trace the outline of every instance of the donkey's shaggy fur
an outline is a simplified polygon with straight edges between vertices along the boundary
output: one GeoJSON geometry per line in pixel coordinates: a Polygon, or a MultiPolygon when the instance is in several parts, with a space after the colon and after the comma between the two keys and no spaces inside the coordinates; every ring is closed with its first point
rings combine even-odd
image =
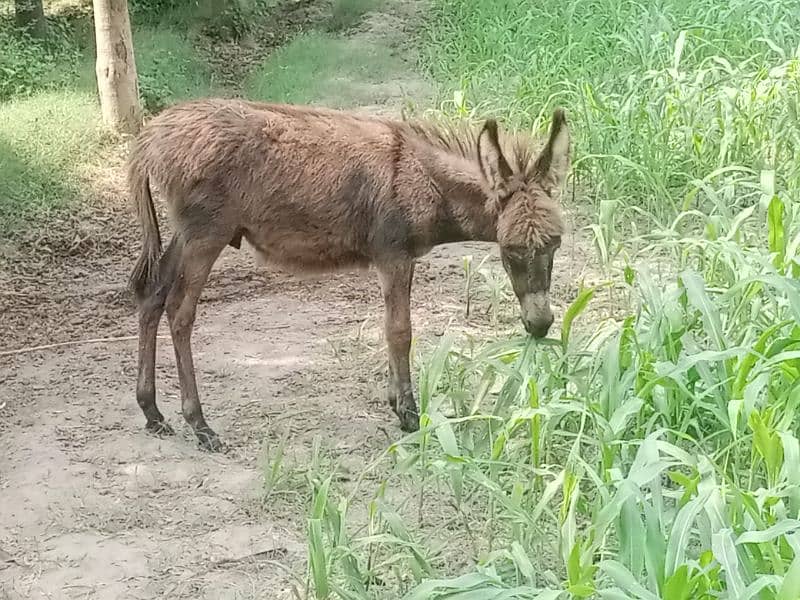
{"type": "Polygon", "coordinates": [[[563,112],[555,111],[549,142],[538,155],[531,140],[519,134],[500,141],[496,124],[489,120],[480,130],[449,128],[426,123],[396,121],[319,108],[212,99],[175,105],[150,121],[135,142],[128,164],[129,186],[143,228],[143,249],[129,280],[140,304],[140,327],[138,400],[151,430],[170,431],[155,403],[155,339],[162,310],[168,313],[178,365],[185,416],[206,448],[217,448],[220,442],[202,417],[189,341],[197,302],[213,263],[226,244],[239,248],[243,237],[267,260],[299,272],[376,266],[386,299],[386,325],[390,356],[390,400],[405,430],[417,428],[416,406],[411,389],[408,355],[410,328],[409,296],[414,261],[438,244],[466,240],[499,241],[523,309],[525,325],[538,331],[551,315],[548,305],[525,309],[524,295],[547,293],[553,252],[564,228],[555,194],[568,167],[569,137],[563,112]],[[164,252],[150,186],[164,194],[176,234],[164,252]]]}

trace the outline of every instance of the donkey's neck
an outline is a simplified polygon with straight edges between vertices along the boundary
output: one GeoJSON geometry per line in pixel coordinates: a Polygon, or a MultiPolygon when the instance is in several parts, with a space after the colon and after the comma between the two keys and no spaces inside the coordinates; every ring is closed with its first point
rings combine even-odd
{"type": "Polygon", "coordinates": [[[428,166],[430,175],[438,191],[438,203],[436,217],[432,234],[434,245],[440,244],[465,241],[497,241],[497,217],[487,209],[487,200],[476,165],[462,158],[436,156],[428,166]]]}

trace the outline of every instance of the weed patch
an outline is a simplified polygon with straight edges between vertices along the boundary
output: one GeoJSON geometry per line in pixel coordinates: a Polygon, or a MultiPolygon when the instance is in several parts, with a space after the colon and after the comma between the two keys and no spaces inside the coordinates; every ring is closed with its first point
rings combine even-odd
{"type": "Polygon", "coordinates": [[[331,9],[331,16],[328,25],[328,30],[332,32],[337,32],[349,29],[356,25],[364,15],[379,6],[378,0],[334,0],[331,9]]]}
{"type": "MultiPolygon", "coordinates": [[[[0,65],[0,160],[3,176],[0,182],[0,231],[8,235],[21,228],[30,227],[51,213],[68,207],[84,195],[78,170],[96,162],[102,153],[111,147],[111,142],[104,137],[96,97],[96,82],[93,43],[86,39],[85,14],[69,17],[51,17],[49,24],[49,35],[45,41],[33,40],[7,27],[0,28],[0,41],[4,49],[0,65]]],[[[144,108],[151,113],[180,100],[211,95],[214,89],[210,70],[198,56],[186,36],[166,27],[136,29],[134,33],[135,53],[140,80],[140,91],[144,108]]]]}
{"type": "Polygon", "coordinates": [[[278,50],[250,75],[245,85],[246,97],[259,100],[299,103],[323,102],[334,107],[348,107],[360,102],[367,103],[374,101],[369,95],[369,89],[357,85],[383,82],[392,73],[402,68],[400,59],[378,44],[337,37],[326,33],[312,32],[297,37],[288,45],[278,50]]]}
{"type": "Polygon", "coordinates": [[[757,174],[747,183],[758,186],[758,172],[777,168],[777,175],[792,191],[800,185],[800,163],[793,149],[798,143],[797,99],[799,95],[797,29],[800,25],[800,14],[785,2],[727,3],[669,0],[656,6],[611,2],[511,2],[439,0],[425,28],[423,64],[443,86],[442,98],[450,112],[495,113],[517,124],[540,129],[556,104],[567,106],[576,130],[576,173],[590,184],[592,198],[617,202],[618,211],[644,211],[662,222],[688,206],[709,210],[714,202],[704,193],[691,193],[696,183],[734,166],[757,174]],[[450,100],[454,89],[462,99],[455,107],[450,100]]]}
{"type": "Polygon", "coordinates": [[[216,91],[211,71],[207,64],[200,58],[187,37],[169,28],[161,27],[152,29],[145,29],[134,34],[134,44],[141,97],[145,110],[154,113],[176,102],[193,98],[212,96],[216,91]]]}
{"type": "Polygon", "coordinates": [[[98,109],[94,96],[86,93],[55,90],[7,102],[0,107],[0,169],[3,173],[0,183],[0,231],[6,235],[17,228],[33,225],[35,220],[55,210],[62,209],[80,197],[81,191],[76,166],[94,162],[104,144],[98,109]]]}

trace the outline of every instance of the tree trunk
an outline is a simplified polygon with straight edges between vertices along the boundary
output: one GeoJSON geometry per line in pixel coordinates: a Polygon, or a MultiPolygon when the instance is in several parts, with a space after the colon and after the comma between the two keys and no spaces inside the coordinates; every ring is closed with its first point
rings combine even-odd
{"type": "Polygon", "coordinates": [[[135,134],[141,126],[142,116],[139,100],[138,86],[127,0],[93,0],[97,58],[96,69],[99,96],[103,121],[117,132],[135,134]]]}
{"type": "Polygon", "coordinates": [[[33,36],[39,38],[45,37],[47,28],[44,13],[42,0],[15,0],[15,16],[17,26],[27,31],[33,36]]]}

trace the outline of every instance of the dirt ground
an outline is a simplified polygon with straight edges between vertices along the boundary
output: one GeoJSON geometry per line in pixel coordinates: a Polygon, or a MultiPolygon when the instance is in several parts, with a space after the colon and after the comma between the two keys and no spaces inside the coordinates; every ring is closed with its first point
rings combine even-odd
{"type": "MultiPolygon", "coordinates": [[[[401,433],[382,396],[386,363],[382,335],[382,304],[375,273],[344,273],[304,280],[258,268],[249,253],[228,248],[216,266],[199,306],[193,346],[205,416],[227,445],[225,454],[201,453],[181,416],[177,376],[167,328],[162,324],[157,368],[159,405],[179,435],[162,439],[147,434],[134,395],[136,371],[136,318],[123,286],[139,245],[139,231],[119,201],[85,215],[71,240],[32,240],[8,251],[0,276],[0,328],[4,352],[45,344],[67,344],[0,356],[0,599],[301,598],[306,554],[303,531],[308,498],[300,497],[279,507],[264,502],[264,470],[270,448],[286,438],[286,458],[297,464],[307,459],[315,437],[355,472],[401,433]]],[[[447,329],[481,336],[497,332],[479,300],[469,320],[464,318],[462,256],[472,253],[476,263],[488,252],[497,252],[492,244],[457,244],[437,248],[419,263],[414,281],[412,312],[419,355],[447,329]]],[[[574,224],[556,259],[553,297],[558,314],[573,299],[580,280],[593,280],[587,244],[574,224]]],[[[424,82],[405,72],[381,89],[380,101],[368,110],[396,111],[409,84],[423,90],[424,82]]],[[[353,35],[391,35],[406,14],[376,15],[353,35]]],[[[107,189],[111,199],[120,194],[118,178],[111,172],[107,189]]],[[[514,319],[500,323],[501,331],[522,331],[514,319]]],[[[505,312],[516,313],[510,300],[505,312]]]]}

